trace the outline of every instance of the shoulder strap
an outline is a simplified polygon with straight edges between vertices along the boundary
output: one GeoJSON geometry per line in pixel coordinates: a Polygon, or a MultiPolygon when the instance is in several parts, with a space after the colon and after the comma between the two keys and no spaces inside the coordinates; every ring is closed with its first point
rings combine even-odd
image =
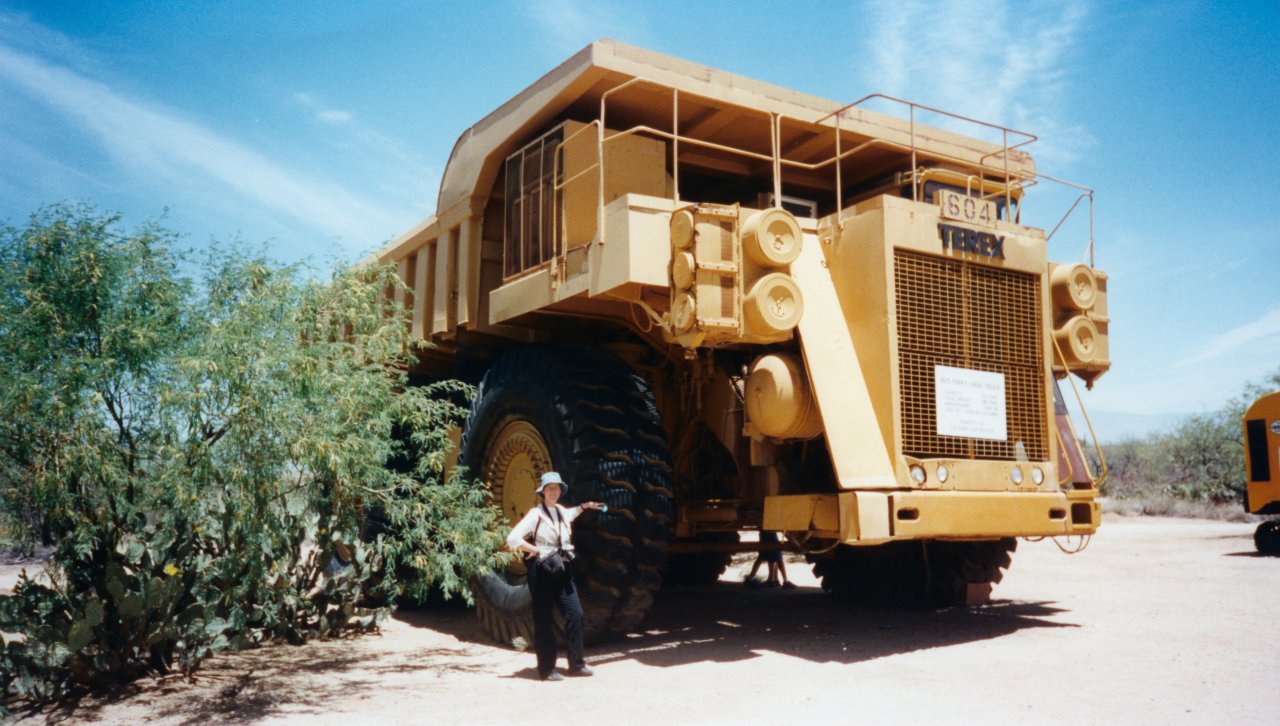
{"type": "Polygon", "coordinates": [[[556,504],[557,514],[553,516],[544,502],[540,505],[543,510],[556,526],[557,542],[557,550],[563,545],[562,537],[562,533],[560,525],[561,521],[559,514],[559,505],[556,504]]]}

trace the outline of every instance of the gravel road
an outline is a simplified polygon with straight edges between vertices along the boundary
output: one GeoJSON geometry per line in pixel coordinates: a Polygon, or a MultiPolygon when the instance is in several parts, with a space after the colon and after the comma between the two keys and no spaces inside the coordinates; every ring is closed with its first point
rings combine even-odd
{"type": "Polygon", "coordinates": [[[587,649],[596,677],[545,684],[534,679],[533,655],[489,645],[466,609],[449,608],[401,614],[378,636],[300,647],[277,646],[216,658],[190,682],[177,678],[147,680],[114,696],[28,717],[27,721],[196,724],[232,722],[365,724],[588,723],[860,722],[865,723],[1280,724],[1280,690],[1276,679],[1280,559],[1255,556],[1251,539],[1253,525],[1192,520],[1108,517],[1086,551],[1068,557],[1052,541],[1020,542],[1010,571],[985,607],[932,613],[850,610],[825,597],[803,562],[789,563],[798,590],[747,590],[741,583],[744,568],[736,567],[718,584],[664,592],[642,631],[626,640],[587,649]]]}

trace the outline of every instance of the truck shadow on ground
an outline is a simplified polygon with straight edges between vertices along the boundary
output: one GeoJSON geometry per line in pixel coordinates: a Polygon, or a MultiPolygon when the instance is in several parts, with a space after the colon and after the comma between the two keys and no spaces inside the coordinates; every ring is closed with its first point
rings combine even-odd
{"type": "MultiPolygon", "coordinates": [[[[179,676],[145,679],[109,693],[69,699],[58,705],[21,713],[19,717],[59,724],[97,719],[112,705],[129,700],[148,709],[148,719],[192,725],[253,721],[274,716],[331,715],[334,702],[374,701],[404,687],[418,691],[449,687],[452,675],[467,673],[524,680],[536,678],[532,653],[494,644],[481,628],[471,609],[456,603],[400,611],[393,617],[405,626],[432,630],[456,639],[454,645],[380,655],[382,634],[346,640],[316,641],[301,647],[278,644],[212,658],[190,679],[179,676]]],[[[773,652],[818,662],[851,663],[1004,637],[1029,628],[1078,628],[1056,616],[1065,611],[1048,603],[996,599],[978,608],[935,611],[874,610],[845,606],[814,586],[787,590],[748,590],[735,580],[708,585],[669,588],[661,593],[640,631],[625,638],[588,647],[588,662],[600,666],[628,660],[662,668],[709,662],[736,662],[773,652]]]]}
{"type": "MultiPolygon", "coordinates": [[[[628,659],[654,666],[668,667],[700,662],[729,662],[757,657],[761,651],[770,651],[818,662],[855,663],[928,649],[998,638],[1029,628],[1074,628],[1080,625],[1049,618],[1065,611],[1049,603],[994,599],[986,606],[940,610],[902,610],[859,608],[842,603],[816,587],[801,587],[791,590],[747,590],[737,581],[723,581],[709,585],[672,587],[661,592],[640,630],[622,639],[588,646],[588,660],[599,665],[628,659]]],[[[423,610],[398,613],[397,618],[415,627],[425,627],[446,633],[464,642],[495,646],[470,612],[423,610]]]]}
{"type": "Polygon", "coordinates": [[[647,665],[667,667],[697,662],[727,662],[757,657],[759,651],[769,651],[816,662],[853,663],[930,649],[1002,637],[1029,628],[1070,628],[1078,625],[1047,619],[1063,611],[1047,603],[995,599],[983,607],[934,611],[858,608],[839,602],[817,587],[782,590],[745,591],[737,582],[723,582],[712,585],[672,589],[661,594],[639,634],[588,649],[595,662],[602,663],[632,659],[647,665]]]}

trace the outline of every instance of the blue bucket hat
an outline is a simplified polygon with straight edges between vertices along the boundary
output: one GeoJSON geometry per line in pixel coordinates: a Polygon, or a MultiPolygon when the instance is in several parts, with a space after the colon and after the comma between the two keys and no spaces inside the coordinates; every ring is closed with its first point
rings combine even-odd
{"type": "Polygon", "coordinates": [[[541,495],[546,487],[550,484],[560,485],[562,497],[568,491],[568,487],[560,475],[553,470],[542,475],[540,484],[536,490],[536,494],[541,495]]]}

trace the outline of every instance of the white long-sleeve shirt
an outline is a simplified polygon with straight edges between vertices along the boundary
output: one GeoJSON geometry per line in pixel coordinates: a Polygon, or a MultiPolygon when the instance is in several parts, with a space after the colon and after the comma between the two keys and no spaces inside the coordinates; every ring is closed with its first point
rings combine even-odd
{"type": "Polygon", "coordinates": [[[536,533],[536,539],[531,543],[539,549],[539,556],[547,556],[558,549],[572,552],[574,548],[571,542],[571,524],[583,510],[580,506],[566,508],[558,504],[545,510],[543,505],[539,504],[529,511],[511,531],[507,538],[508,547],[519,552],[520,543],[536,533]]]}

